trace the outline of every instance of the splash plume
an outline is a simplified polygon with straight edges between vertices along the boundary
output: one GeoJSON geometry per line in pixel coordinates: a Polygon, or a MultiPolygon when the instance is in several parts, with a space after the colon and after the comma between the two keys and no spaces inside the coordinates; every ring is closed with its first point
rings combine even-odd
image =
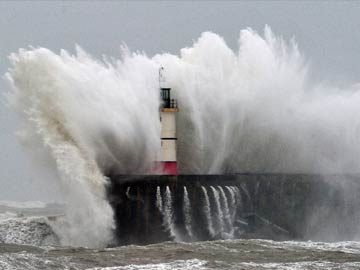
{"type": "Polygon", "coordinates": [[[111,241],[114,227],[113,214],[105,195],[108,174],[140,174],[148,172],[158,157],[160,148],[159,95],[158,68],[164,65],[167,78],[179,103],[180,111],[178,115],[178,157],[180,173],[193,173],[204,174],[242,172],[284,172],[327,173],[360,172],[360,166],[357,160],[360,155],[360,120],[359,115],[360,89],[347,90],[311,84],[307,78],[308,68],[294,41],[288,42],[275,36],[267,26],[263,36],[250,29],[240,31],[239,51],[233,52],[221,37],[209,32],[203,33],[192,47],[182,49],[179,56],[168,54],[159,54],[152,57],[122,49],[123,54],[120,60],[96,60],[77,46],[75,56],[63,50],[58,54],[44,48],[22,49],[10,56],[12,67],[6,75],[12,86],[9,99],[25,120],[24,128],[28,137],[40,139],[45,150],[51,157],[48,163],[54,163],[68,204],[66,224],[54,229],[61,235],[63,244],[93,246],[104,246],[111,241]]]}

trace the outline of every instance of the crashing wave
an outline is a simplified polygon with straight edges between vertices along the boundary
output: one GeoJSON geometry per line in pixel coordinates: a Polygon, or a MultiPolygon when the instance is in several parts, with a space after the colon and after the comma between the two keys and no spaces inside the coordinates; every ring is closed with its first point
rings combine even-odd
{"type": "Polygon", "coordinates": [[[358,87],[351,87],[347,91],[321,85],[314,85],[307,79],[308,68],[294,41],[288,42],[275,36],[267,26],[263,37],[251,29],[242,30],[239,39],[239,49],[236,53],[228,47],[223,39],[214,33],[206,32],[191,47],[182,49],[179,56],[168,54],[158,54],[151,58],[139,53],[131,53],[125,47],[121,60],[96,60],[78,47],[74,56],[63,50],[58,54],[44,48],[22,49],[10,56],[12,67],[6,75],[13,88],[9,100],[25,119],[23,138],[42,147],[47,156],[43,159],[57,171],[68,207],[66,213],[66,226],[54,227],[61,237],[62,244],[82,246],[105,246],[111,241],[114,228],[113,212],[106,198],[107,175],[114,173],[123,174],[139,174],[147,172],[159,155],[160,140],[158,67],[163,65],[167,72],[167,78],[181,109],[178,115],[178,157],[180,173],[277,172],[359,172],[360,168],[357,158],[360,154],[359,117],[360,92],[358,87]]]}
{"type": "Polygon", "coordinates": [[[59,245],[59,240],[49,224],[47,217],[11,217],[0,220],[0,243],[22,244],[27,245],[34,245],[38,246],[51,245],[59,245]]]}

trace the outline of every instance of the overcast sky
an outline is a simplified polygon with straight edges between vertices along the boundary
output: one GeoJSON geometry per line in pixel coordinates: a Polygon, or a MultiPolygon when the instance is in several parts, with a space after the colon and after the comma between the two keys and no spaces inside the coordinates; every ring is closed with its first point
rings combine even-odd
{"type": "MultiPolygon", "coordinates": [[[[45,47],[58,52],[62,47],[73,52],[76,42],[94,56],[99,57],[104,54],[118,58],[120,45],[124,42],[133,50],[145,51],[150,57],[156,53],[167,52],[178,54],[181,48],[192,44],[203,31],[212,31],[222,36],[231,48],[236,50],[240,30],[249,26],[261,33],[267,23],[275,33],[288,39],[294,36],[311,66],[311,76],[318,81],[326,81],[340,85],[360,82],[360,2],[356,1],[340,2],[296,1],[236,1],[232,2],[220,1],[201,1],[193,2],[175,1],[143,2],[139,1],[127,2],[103,1],[99,2],[81,1],[77,2],[65,1],[15,1],[11,2],[0,1],[0,73],[4,74],[9,67],[8,54],[30,45],[45,47]]],[[[29,167],[29,156],[25,154],[14,136],[17,125],[13,112],[1,102],[0,107],[0,200],[53,200],[58,198],[56,185],[50,178],[45,181],[37,179],[37,174],[29,167]]],[[[0,94],[8,90],[4,80],[0,80],[0,94]]]]}

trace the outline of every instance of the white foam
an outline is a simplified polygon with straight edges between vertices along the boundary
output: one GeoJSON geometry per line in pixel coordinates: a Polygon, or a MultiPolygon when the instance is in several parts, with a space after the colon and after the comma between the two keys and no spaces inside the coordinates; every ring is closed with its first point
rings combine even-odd
{"type": "Polygon", "coordinates": [[[331,243],[324,242],[302,241],[304,242],[294,241],[289,241],[277,242],[269,240],[263,240],[263,244],[267,245],[268,244],[271,246],[286,246],[289,250],[290,248],[297,249],[302,248],[314,250],[335,251],[340,251],[345,253],[360,254],[360,242],[352,241],[335,242],[331,243]]]}
{"type": "Polygon", "coordinates": [[[90,268],[87,270],[196,270],[204,270],[209,268],[205,267],[206,261],[204,261],[196,259],[191,259],[193,260],[178,260],[171,262],[167,263],[145,264],[136,264],[138,265],[133,264],[125,266],[108,267],[100,268],[90,268]]]}
{"type": "Polygon", "coordinates": [[[356,262],[349,262],[341,263],[325,261],[303,261],[305,262],[300,262],[278,263],[262,263],[246,262],[235,264],[237,265],[230,269],[252,269],[265,270],[269,269],[278,270],[300,270],[323,269],[335,269],[352,270],[356,270],[360,268],[360,263],[356,262]]]}
{"type": "Polygon", "coordinates": [[[19,214],[17,213],[6,211],[7,212],[0,213],[0,220],[6,220],[6,219],[18,217],[19,214]]]}
{"type": "Polygon", "coordinates": [[[45,208],[47,204],[43,202],[39,201],[23,201],[25,202],[17,201],[8,201],[2,200],[0,203],[1,206],[5,206],[13,208],[45,208]]]}

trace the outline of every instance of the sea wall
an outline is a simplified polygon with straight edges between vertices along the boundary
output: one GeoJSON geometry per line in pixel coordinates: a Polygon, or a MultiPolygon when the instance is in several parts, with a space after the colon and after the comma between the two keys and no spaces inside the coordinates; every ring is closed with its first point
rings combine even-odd
{"type": "Polygon", "coordinates": [[[332,241],[349,240],[357,239],[360,216],[360,200],[358,195],[360,190],[360,175],[320,175],[298,174],[235,174],[233,175],[195,175],[161,176],[150,175],[140,176],[127,176],[121,175],[109,177],[108,198],[114,210],[117,227],[116,232],[119,244],[128,244],[132,243],[143,244],[169,240],[188,241],[234,238],[262,238],[280,240],[287,240],[291,239],[332,241]]]}

